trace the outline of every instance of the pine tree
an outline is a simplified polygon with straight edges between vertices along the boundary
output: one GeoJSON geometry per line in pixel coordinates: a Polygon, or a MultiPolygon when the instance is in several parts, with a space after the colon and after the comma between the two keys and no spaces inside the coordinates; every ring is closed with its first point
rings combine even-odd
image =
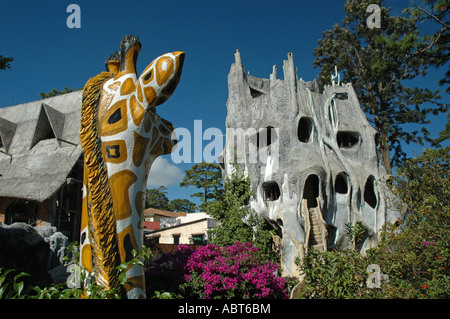
{"type": "Polygon", "coordinates": [[[318,41],[318,46],[314,51],[314,67],[320,67],[319,81],[322,85],[329,84],[330,76],[334,71],[335,66],[341,71],[346,82],[351,82],[362,106],[379,135],[384,165],[389,174],[393,166],[405,159],[406,155],[402,149],[402,143],[408,144],[414,142],[423,145],[424,140],[429,140],[429,133],[425,127],[421,127],[421,132],[408,130],[406,124],[429,124],[429,113],[436,115],[447,110],[447,106],[438,102],[440,97],[437,91],[411,86],[408,81],[427,74],[427,69],[430,65],[431,50],[426,49],[429,39],[420,35],[416,24],[417,19],[409,17],[395,17],[389,15],[389,9],[382,6],[382,0],[348,0],[345,5],[346,16],[341,25],[336,24],[333,29],[323,32],[323,38],[318,41]],[[372,4],[380,5],[380,27],[369,27],[366,20],[370,14],[365,11],[372,4]]]}
{"type": "Polygon", "coordinates": [[[205,206],[208,201],[219,196],[223,193],[222,177],[222,173],[219,165],[218,164],[202,162],[198,164],[193,165],[191,169],[185,171],[185,176],[183,180],[180,184],[181,187],[193,186],[197,188],[202,191],[192,194],[191,197],[199,197],[202,202],[199,207],[201,210],[205,211],[205,206]]]}
{"type": "Polygon", "coordinates": [[[163,186],[158,187],[160,188],[154,189],[149,189],[146,191],[145,208],[152,208],[164,210],[170,210],[171,208],[169,200],[167,196],[167,187],[163,186]]]}

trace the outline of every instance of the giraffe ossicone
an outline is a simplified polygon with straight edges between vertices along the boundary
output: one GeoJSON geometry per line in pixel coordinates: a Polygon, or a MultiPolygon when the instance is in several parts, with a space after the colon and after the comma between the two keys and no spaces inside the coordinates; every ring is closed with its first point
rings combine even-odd
{"type": "MultiPolygon", "coordinates": [[[[136,71],[136,63],[141,47],[140,38],[131,35],[123,37],[120,47],[120,52],[113,53],[106,61],[107,72],[103,72],[87,81],[83,91],[81,117],[80,139],[84,155],[84,180],[80,246],[81,262],[86,269],[95,276],[96,282],[107,288],[118,287],[117,265],[133,260],[133,250],[141,253],[143,242],[143,217],[145,194],[148,176],[152,163],[160,155],[169,154],[177,142],[172,139],[173,125],[156,114],[155,107],[165,102],[175,90],[180,80],[185,54],[179,51],[163,54],[148,65],[138,78],[136,71]]],[[[126,271],[127,279],[134,284],[125,286],[128,298],[145,298],[145,287],[144,268],[139,265],[131,265],[126,271]]]]}

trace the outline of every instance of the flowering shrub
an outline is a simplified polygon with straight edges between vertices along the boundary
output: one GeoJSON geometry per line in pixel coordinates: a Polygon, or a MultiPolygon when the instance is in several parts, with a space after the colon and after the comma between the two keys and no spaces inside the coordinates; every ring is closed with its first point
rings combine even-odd
{"type": "MultiPolygon", "coordinates": [[[[249,243],[243,244],[238,242],[234,245],[222,247],[210,244],[199,248],[191,255],[186,265],[185,283],[181,286],[184,296],[190,298],[202,298],[206,299],[215,298],[289,298],[286,291],[287,281],[283,278],[277,275],[280,266],[270,261],[263,261],[257,254],[258,248],[249,243]]],[[[187,249],[181,245],[180,250],[187,249]]]]}

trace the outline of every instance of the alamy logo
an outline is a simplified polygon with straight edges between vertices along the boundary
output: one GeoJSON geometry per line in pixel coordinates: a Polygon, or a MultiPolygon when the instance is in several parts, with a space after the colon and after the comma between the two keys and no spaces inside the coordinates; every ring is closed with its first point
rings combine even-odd
{"type": "Polygon", "coordinates": [[[366,20],[366,22],[367,26],[371,29],[376,28],[381,28],[381,10],[379,5],[375,4],[371,4],[367,7],[366,11],[367,13],[371,13],[366,20]]]}
{"type": "Polygon", "coordinates": [[[176,128],[171,138],[178,141],[175,149],[171,152],[171,158],[175,164],[184,163],[188,163],[215,162],[219,155],[224,149],[223,137],[226,136],[227,144],[225,158],[217,161],[221,162],[232,163],[261,164],[261,173],[263,173],[269,168],[272,172],[276,172],[279,167],[279,128],[268,127],[264,128],[226,128],[226,135],[218,128],[213,127],[203,130],[202,124],[202,120],[194,120],[193,136],[188,128],[176,128]],[[206,145],[202,145],[205,141],[209,141],[206,145]]]}
{"type": "Polygon", "coordinates": [[[67,271],[71,273],[68,277],[66,282],[67,286],[69,289],[76,288],[81,288],[81,267],[77,264],[70,264],[67,269],[67,271]]]}
{"type": "Polygon", "coordinates": [[[75,4],[71,4],[67,6],[66,12],[71,13],[67,18],[66,23],[67,27],[72,29],[75,28],[81,28],[81,9],[79,5],[75,4]]]}
{"type": "Polygon", "coordinates": [[[388,283],[389,279],[387,274],[382,274],[379,265],[375,264],[372,264],[367,267],[367,273],[369,273],[370,274],[366,282],[368,288],[372,289],[373,288],[381,288],[381,282],[388,283]]]}

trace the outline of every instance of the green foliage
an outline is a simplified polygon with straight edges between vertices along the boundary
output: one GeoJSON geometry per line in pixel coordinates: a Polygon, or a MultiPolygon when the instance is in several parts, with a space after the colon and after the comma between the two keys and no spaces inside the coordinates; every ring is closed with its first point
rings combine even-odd
{"type": "MultiPolygon", "coordinates": [[[[354,251],[335,251],[322,253],[312,250],[298,263],[305,279],[305,286],[300,295],[304,298],[450,298],[450,272],[449,268],[450,254],[450,197],[449,156],[450,146],[438,149],[426,149],[421,156],[408,160],[398,170],[393,185],[393,190],[402,202],[405,215],[404,224],[389,224],[384,227],[379,244],[376,248],[368,250],[364,256],[354,251]],[[381,272],[388,276],[388,281],[382,281],[379,288],[368,288],[366,283],[370,276],[366,269],[370,265],[378,265],[381,272]]],[[[348,226],[348,236],[353,239],[364,230],[348,226]]]]}
{"type": "Polygon", "coordinates": [[[367,232],[367,228],[361,223],[363,222],[358,221],[353,226],[349,223],[345,224],[346,236],[350,239],[353,244],[353,250],[356,250],[357,245],[360,243],[364,236],[367,232]]]}
{"type": "Polygon", "coordinates": [[[449,157],[450,146],[438,149],[425,149],[421,156],[406,161],[403,166],[398,169],[397,172],[395,193],[400,196],[407,209],[407,225],[411,227],[418,227],[425,218],[428,223],[441,218],[449,211],[450,199],[449,157]]]}
{"type": "Polygon", "coordinates": [[[190,201],[186,199],[174,199],[170,201],[167,195],[167,187],[161,186],[157,189],[149,189],[146,191],[145,208],[153,208],[170,211],[177,212],[184,212],[189,213],[194,212],[197,208],[195,204],[190,201]]]}
{"type": "Polygon", "coordinates": [[[9,69],[9,70],[11,69],[11,65],[10,62],[14,61],[14,58],[12,57],[5,57],[1,55],[0,56],[0,70],[4,70],[9,69]]]}
{"type": "Polygon", "coordinates": [[[174,212],[183,212],[190,213],[194,212],[197,208],[195,204],[187,199],[174,199],[170,201],[170,210],[174,212]]]}
{"type": "Polygon", "coordinates": [[[203,191],[196,193],[192,194],[191,197],[198,197],[203,203],[198,207],[202,211],[206,211],[206,206],[209,200],[216,199],[220,199],[223,193],[222,176],[221,168],[218,164],[202,162],[198,164],[193,165],[191,169],[186,170],[184,179],[180,184],[181,187],[195,186],[198,189],[203,189],[203,191]]]}
{"type": "MultiPolygon", "coordinates": [[[[89,299],[119,299],[123,298],[125,285],[133,286],[133,282],[126,279],[126,270],[132,265],[138,264],[144,266],[145,261],[149,259],[151,255],[151,251],[144,247],[140,256],[133,250],[133,259],[118,266],[119,282],[119,286],[109,290],[97,284],[95,281],[84,267],[76,265],[72,268],[75,284],[72,288],[63,283],[59,284],[52,284],[46,287],[35,286],[31,285],[24,280],[31,275],[23,272],[18,274],[12,269],[6,269],[0,268],[0,299],[78,299],[82,298],[89,299]],[[79,287],[81,282],[84,287],[79,287]],[[79,282],[77,287],[76,282],[79,282]]],[[[68,248],[69,252],[74,254],[74,260],[78,260],[78,249],[76,244],[71,244],[68,248]]]]}
{"type": "Polygon", "coordinates": [[[450,294],[449,276],[450,242],[450,181],[449,172],[450,146],[437,149],[425,149],[420,157],[407,160],[404,165],[398,169],[394,191],[401,199],[404,205],[405,213],[405,223],[401,225],[393,225],[387,226],[383,235],[384,239],[377,249],[377,256],[379,261],[392,275],[393,281],[402,288],[401,292],[407,290],[416,297],[439,298],[448,298],[450,294]]]}
{"type": "MultiPolygon", "coordinates": [[[[53,89],[49,92],[45,93],[46,92],[41,92],[40,94],[42,99],[55,96],[64,94],[69,93],[74,91],[75,90],[65,87],[64,88],[62,91],[57,89],[53,89]]],[[[77,90],[81,90],[83,88],[81,88],[77,90]]]]}
{"type": "MultiPolygon", "coordinates": [[[[393,191],[400,199],[405,213],[404,224],[385,225],[378,247],[368,250],[364,256],[352,251],[334,251],[322,253],[312,250],[298,263],[303,276],[305,285],[300,294],[304,298],[450,298],[449,261],[450,257],[449,238],[450,209],[449,146],[442,147],[449,138],[450,123],[437,139],[431,139],[427,130],[423,127],[420,135],[418,131],[408,132],[403,128],[407,123],[428,124],[427,114],[437,115],[449,107],[438,103],[439,94],[430,90],[406,86],[405,81],[426,74],[428,66],[443,66],[449,60],[448,31],[448,0],[424,0],[425,9],[416,5],[403,11],[410,13],[408,17],[391,17],[381,1],[365,0],[348,0],[345,6],[346,16],[341,26],[335,25],[333,30],[325,31],[314,53],[316,59],[314,66],[321,66],[320,83],[327,84],[335,66],[343,72],[345,80],[352,83],[365,112],[370,114],[376,129],[379,133],[385,166],[390,171],[389,149],[394,152],[393,161],[399,164],[393,184],[393,191]],[[428,140],[435,149],[425,149],[420,157],[407,160],[400,144],[414,142],[422,144],[424,140],[428,140]],[[381,28],[369,29],[365,23],[367,6],[373,3],[381,5],[381,28]],[[378,267],[387,280],[382,281],[379,287],[369,288],[367,281],[371,275],[368,271],[369,264],[378,267]],[[440,28],[432,34],[421,35],[416,25],[428,20],[440,28]]],[[[355,245],[365,232],[357,224],[353,226],[347,225],[347,235],[355,245]]],[[[440,84],[448,84],[449,70],[447,72],[440,84]]]]}
{"type": "MultiPolygon", "coordinates": [[[[423,140],[429,140],[429,132],[423,127],[420,131],[409,131],[407,124],[429,124],[428,115],[431,113],[435,115],[446,111],[448,106],[438,103],[440,97],[437,92],[425,88],[411,87],[407,81],[426,74],[429,65],[438,65],[437,53],[431,50],[427,37],[420,34],[417,25],[417,19],[410,17],[395,17],[389,15],[389,9],[382,7],[382,0],[348,0],[345,5],[346,16],[341,26],[336,24],[333,29],[325,31],[314,52],[314,67],[320,67],[319,81],[322,85],[330,84],[330,75],[334,73],[335,65],[343,75],[346,82],[352,82],[353,87],[364,110],[380,136],[380,144],[386,169],[390,173],[392,164],[399,164],[407,156],[402,149],[402,143],[414,142],[423,145],[423,140]],[[367,15],[366,9],[371,4],[378,4],[381,8],[381,28],[368,28],[366,22],[367,15]],[[434,56],[435,60],[430,59],[434,56]]],[[[433,48],[439,51],[441,62],[448,61],[448,54],[434,45],[433,48]]],[[[448,53],[448,40],[446,45],[448,53]]]]}
{"type": "Polygon", "coordinates": [[[366,271],[368,263],[357,251],[331,252],[319,252],[315,250],[310,250],[303,260],[296,260],[302,271],[305,279],[305,286],[301,292],[300,298],[314,299],[353,298],[373,298],[377,290],[367,289],[366,285],[367,275],[366,271]]]}
{"type": "Polygon", "coordinates": [[[145,208],[152,208],[164,210],[170,210],[170,205],[169,200],[167,196],[167,187],[163,186],[161,186],[157,189],[147,189],[146,194],[145,204],[145,208]]]}
{"type": "Polygon", "coordinates": [[[29,290],[29,286],[24,292],[25,283],[24,285],[23,277],[29,276],[29,274],[22,272],[18,274],[12,269],[8,269],[0,268],[0,299],[24,299],[26,296],[25,292],[29,290]],[[18,279],[22,278],[22,280],[18,279]]]}
{"type": "Polygon", "coordinates": [[[273,260],[277,257],[272,249],[272,235],[270,231],[271,227],[252,210],[247,205],[248,198],[253,195],[248,176],[243,177],[236,169],[233,174],[227,178],[224,184],[224,191],[223,196],[216,196],[219,198],[207,204],[207,212],[213,217],[219,221],[220,225],[212,230],[210,243],[221,246],[233,245],[237,242],[245,243],[249,242],[257,247],[259,252],[269,260],[273,260]]]}
{"type": "Polygon", "coordinates": [[[176,299],[180,296],[178,296],[174,293],[168,292],[164,292],[154,291],[154,296],[150,299],[176,299]]]}
{"type": "MultiPolygon", "coordinates": [[[[448,0],[423,0],[423,6],[419,6],[413,3],[413,6],[405,9],[404,11],[409,13],[409,15],[417,22],[415,23],[423,24],[427,22],[435,27],[433,33],[424,35],[422,52],[427,52],[428,56],[428,60],[430,64],[437,67],[444,66],[448,61],[450,54],[450,48],[448,44],[450,41],[450,26],[449,15],[450,5],[448,0]]],[[[440,85],[445,85],[450,83],[450,65],[448,65],[446,75],[439,82],[440,85]]],[[[448,85],[445,90],[447,94],[450,89],[448,85]]]]}

